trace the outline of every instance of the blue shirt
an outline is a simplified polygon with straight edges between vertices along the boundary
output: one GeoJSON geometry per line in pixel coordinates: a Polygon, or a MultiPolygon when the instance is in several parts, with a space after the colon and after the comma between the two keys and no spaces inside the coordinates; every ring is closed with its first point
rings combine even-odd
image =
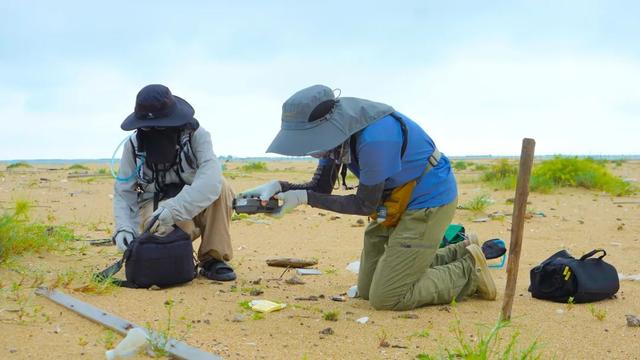
{"type": "MultiPolygon", "coordinates": [[[[372,185],[385,181],[385,189],[393,188],[404,184],[420,176],[427,166],[428,158],[433,152],[436,146],[433,141],[420,126],[404,115],[396,113],[401,116],[406,125],[408,134],[407,147],[404,155],[401,159],[401,150],[403,142],[403,137],[400,123],[390,115],[384,117],[369,125],[356,135],[357,151],[357,164],[353,153],[349,169],[358,177],[361,184],[372,185]]],[[[418,180],[408,207],[410,209],[418,209],[438,207],[448,204],[457,197],[457,187],[454,175],[448,158],[443,154],[438,164],[418,180]]]]}

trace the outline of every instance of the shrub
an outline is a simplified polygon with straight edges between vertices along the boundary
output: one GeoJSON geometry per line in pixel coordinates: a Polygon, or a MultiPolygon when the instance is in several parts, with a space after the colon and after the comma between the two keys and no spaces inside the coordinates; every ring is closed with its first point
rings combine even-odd
{"type": "Polygon", "coordinates": [[[579,187],[604,191],[613,195],[618,196],[630,194],[634,192],[632,185],[615,176],[609,172],[603,163],[589,158],[567,157],[556,156],[554,159],[544,161],[535,168],[532,175],[531,188],[534,191],[540,191],[544,192],[556,187],[579,187]]]}
{"type": "Polygon", "coordinates": [[[456,170],[466,170],[469,165],[467,162],[463,161],[455,161],[453,164],[453,168],[456,170]]]}
{"type": "Polygon", "coordinates": [[[72,240],[75,237],[73,231],[65,227],[58,227],[37,223],[30,222],[29,217],[30,203],[26,201],[16,201],[13,213],[7,213],[0,215],[0,263],[4,262],[13,256],[20,255],[27,252],[58,249],[62,244],[72,240]]]}
{"type": "Polygon", "coordinates": [[[482,179],[483,181],[492,182],[498,181],[499,182],[503,182],[506,180],[514,179],[517,172],[517,168],[516,164],[512,162],[507,159],[500,159],[499,161],[491,165],[489,169],[483,174],[482,179]]]}
{"type": "Polygon", "coordinates": [[[81,164],[73,164],[67,169],[70,170],[81,170],[85,171],[90,169],[86,166],[81,164]]]}
{"type": "Polygon", "coordinates": [[[33,167],[29,164],[25,162],[17,162],[11,164],[6,167],[6,170],[12,170],[22,168],[29,168],[33,167]]]}
{"type": "Polygon", "coordinates": [[[249,172],[268,171],[267,164],[264,162],[250,162],[250,163],[243,165],[241,168],[242,171],[249,172]]]}

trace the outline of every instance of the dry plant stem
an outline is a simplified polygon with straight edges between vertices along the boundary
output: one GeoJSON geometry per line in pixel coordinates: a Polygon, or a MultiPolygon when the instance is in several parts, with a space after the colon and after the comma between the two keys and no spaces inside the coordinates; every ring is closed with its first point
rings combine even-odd
{"type": "Polygon", "coordinates": [[[510,320],[517,279],[524,225],[527,201],[529,190],[529,184],[533,161],[535,146],[535,139],[523,139],[517,183],[512,217],[513,221],[512,225],[507,268],[507,279],[501,315],[501,320],[510,320]]]}

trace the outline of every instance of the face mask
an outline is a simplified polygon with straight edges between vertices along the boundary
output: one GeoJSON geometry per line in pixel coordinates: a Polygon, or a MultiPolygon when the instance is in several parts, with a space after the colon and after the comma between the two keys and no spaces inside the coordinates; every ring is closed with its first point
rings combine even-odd
{"type": "Polygon", "coordinates": [[[179,148],[178,141],[180,129],[172,128],[165,128],[161,129],[155,128],[151,128],[147,130],[139,129],[137,133],[138,146],[141,151],[146,153],[146,161],[153,164],[172,164],[175,162],[179,148]]]}

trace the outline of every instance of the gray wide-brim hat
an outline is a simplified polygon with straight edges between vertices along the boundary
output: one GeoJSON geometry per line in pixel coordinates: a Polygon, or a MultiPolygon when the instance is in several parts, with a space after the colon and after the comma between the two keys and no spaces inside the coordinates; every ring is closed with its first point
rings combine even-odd
{"type": "Polygon", "coordinates": [[[266,151],[270,153],[275,153],[290,156],[303,156],[332,149],[344,142],[352,135],[379,119],[392,113],[394,109],[388,105],[358,98],[336,98],[333,92],[329,87],[322,85],[314,85],[297,92],[286,101],[282,107],[281,129],[266,151]],[[329,113],[315,120],[313,114],[318,112],[318,108],[330,106],[329,113]]]}
{"type": "Polygon", "coordinates": [[[146,86],[140,90],[136,98],[136,102],[134,112],[129,115],[121,124],[121,128],[126,131],[142,128],[163,127],[197,127],[197,122],[194,117],[195,112],[193,108],[188,102],[181,98],[172,94],[170,90],[166,86],[158,84],[152,84],[146,86]]]}

